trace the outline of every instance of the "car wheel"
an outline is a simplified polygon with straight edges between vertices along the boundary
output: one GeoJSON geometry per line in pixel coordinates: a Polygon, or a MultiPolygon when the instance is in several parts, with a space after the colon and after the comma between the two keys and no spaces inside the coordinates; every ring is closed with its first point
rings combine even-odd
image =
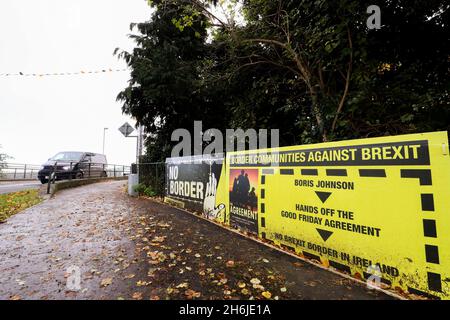
{"type": "Polygon", "coordinates": [[[75,175],[75,179],[83,179],[83,173],[81,172],[77,172],[75,175]]]}
{"type": "Polygon", "coordinates": [[[49,182],[48,181],[47,179],[40,179],[41,184],[45,184],[49,182]]]}
{"type": "Polygon", "coordinates": [[[107,176],[107,175],[106,171],[103,171],[101,175],[101,177],[106,178],[107,176]]]}

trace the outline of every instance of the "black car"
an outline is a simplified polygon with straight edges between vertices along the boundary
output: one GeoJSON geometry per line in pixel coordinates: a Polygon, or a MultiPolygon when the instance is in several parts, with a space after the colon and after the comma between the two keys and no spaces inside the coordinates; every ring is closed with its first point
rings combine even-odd
{"type": "Polygon", "coordinates": [[[38,174],[38,178],[43,184],[48,182],[54,173],[56,180],[73,179],[77,179],[93,177],[107,177],[107,161],[105,155],[88,152],[61,152],[48,160],[42,167],[38,174]]]}

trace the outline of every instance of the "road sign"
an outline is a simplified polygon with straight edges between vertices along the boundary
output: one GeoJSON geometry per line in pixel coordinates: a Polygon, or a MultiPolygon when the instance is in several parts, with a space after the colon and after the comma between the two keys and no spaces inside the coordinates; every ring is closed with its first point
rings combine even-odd
{"type": "Polygon", "coordinates": [[[128,137],[134,130],[134,129],[130,124],[126,122],[126,123],[121,126],[118,130],[126,137],[128,137]]]}

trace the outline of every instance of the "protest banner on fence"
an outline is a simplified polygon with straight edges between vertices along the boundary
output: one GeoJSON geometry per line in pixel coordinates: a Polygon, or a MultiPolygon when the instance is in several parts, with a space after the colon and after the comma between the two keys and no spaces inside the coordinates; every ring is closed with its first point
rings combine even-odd
{"type": "MultiPolygon", "coordinates": [[[[450,163],[447,132],[437,132],[344,141],[269,149],[234,152],[227,154],[225,163],[215,170],[214,175],[218,182],[215,189],[215,204],[206,208],[220,209],[220,221],[232,227],[259,237],[328,266],[364,279],[376,277],[389,286],[401,288],[408,292],[446,299],[450,298],[450,163]]],[[[213,171],[204,166],[204,178],[213,171]]]]}

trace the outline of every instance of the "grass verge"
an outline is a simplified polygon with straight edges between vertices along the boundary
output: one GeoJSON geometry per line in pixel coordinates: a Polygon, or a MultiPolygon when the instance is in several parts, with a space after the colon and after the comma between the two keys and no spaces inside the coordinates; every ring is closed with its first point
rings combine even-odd
{"type": "Polygon", "coordinates": [[[25,190],[23,191],[5,194],[0,194],[0,223],[4,222],[11,216],[27,208],[37,204],[43,200],[39,197],[38,190],[25,190]]]}

